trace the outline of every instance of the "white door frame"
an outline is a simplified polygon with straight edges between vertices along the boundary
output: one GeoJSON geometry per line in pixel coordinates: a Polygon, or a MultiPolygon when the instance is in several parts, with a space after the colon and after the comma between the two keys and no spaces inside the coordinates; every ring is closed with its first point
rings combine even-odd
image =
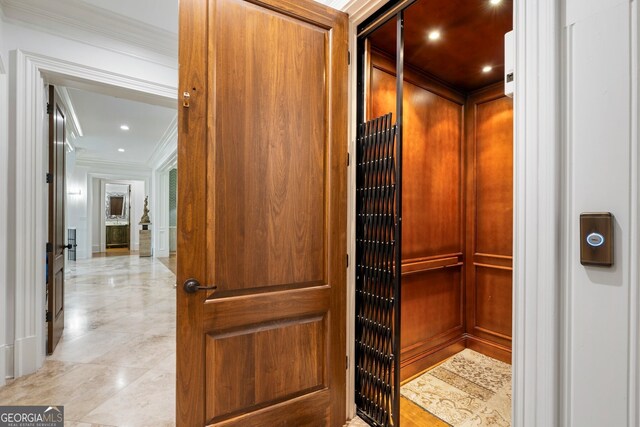
{"type": "Polygon", "coordinates": [[[7,325],[5,312],[7,314],[7,284],[8,280],[7,267],[8,243],[7,233],[8,217],[8,196],[9,186],[8,181],[9,177],[8,166],[8,90],[7,74],[4,64],[4,58],[0,55],[0,172],[0,256],[0,313],[4,313],[0,317],[0,386],[4,385],[6,379],[7,325]]]}
{"type": "Polygon", "coordinates": [[[177,88],[148,80],[144,80],[38,54],[17,50],[11,52],[15,73],[15,111],[12,119],[15,131],[16,168],[15,207],[15,242],[10,242],[15,248],[15,319],[14,378],[37,371],[43,364],[45,356],[44,303],[44,250],[47,238],[47,191],[44,180],[48,155],[43,133],[43,122],[45,118],[43,85],[45,77],[49,80],[65,78],[81,82],[90,82],[105,86],[134,91],[157,100],[172,102],[177,101],[177,88]]]}
{"type": "MultiPolygon", "coordinates": [[[[514,24],[516,44],[516,92],[514,100],[514,182],[513,357],[513,425],[519,427],[556,426],[559,422],[559,398],[560,382],[558,372],[561,354],[559,339],[560,323],[560,206],[561,183],[559,170],[561,147],[559,115],[560,111],[560,0],[514,0],[514,24]]],[[[354,342],[355,290],[353,262],[348,271],[348,317],[347,346],[350,364],[347,374],[348,415],[355,416],[354,395],[354,342]]],[[[353,59],[357,57],[357,27],[389,0],[350,0],[342,10],[350,14],[350,49],[353,59]]],[[[355,153],[357,90],[357,72],[354,59],[350,68],[349,105],[349,152],[355,153]]],[[[355,255],[354,210],[355,168],[351,167],[349,173],[349,253],[355,255]]]]}
{"type": "MultiPolygon", "coordinates": [[[[142,182],[144,185],[144,196],[150,195],[151,186],[151,178],[149,173],[139,176],[123,173],[124,174],[87,173],[88,188],[88,198],[100,197],[100,211],[94,213],[88,214],[88,218],[92,221],[92,215],[99,215],[100,247],[101,252],[106,252],[106,217],[102,213],[106,212],[106,185],[110,184],[123,185],[127,185],[131,188],[136,182],[142,182]],[[93,188],[88,186],[92,183],[93,179],[98,179],[100,183],[100,194],[97,195],[93,194],[93,188]]],[[[128,208],[130,209],[129,220],[129,251],[139,250],[139,247],[134,249],[135,235],[140,231],[139,220],[134,215],[133,208],[136,207],[136,201],[130,197],[128,208]]],[[[92,228],[89,232],[92,242],[95,237],[92,228]]],[[[92,212],[92,209],[87,210],[92,212]]]]}

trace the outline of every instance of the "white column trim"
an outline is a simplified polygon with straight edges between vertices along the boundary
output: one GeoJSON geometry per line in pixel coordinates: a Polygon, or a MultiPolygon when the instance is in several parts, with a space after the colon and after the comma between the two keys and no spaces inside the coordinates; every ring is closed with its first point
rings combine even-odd
{"type": "Polygon", "coordinates": [[[100,192],[99,196],[100,206],[100,210],[98,214],[100,219],[99,223],[100,241],[100,252],[102,253],[106,252],[106,221],[105,217],[106,207],[106,179],[100,179],[100,192]]]}
{"type": "Polygon", "coordinates": [[[43,78],[50,76],[64,76],[73,80],[90,81],[103,85],[139,92],[172,102],[177,99],[177,88],[151,81],[135,78],[37,54],[17,50],[13,52],[15,71],[15,117],[16,165],[15,210],[16,214],[15,235],[20,237],[15,241],[15,285],[16,289],[15,348],[15,376],[19,377],[33,372],[41,366],[44,360],[44,259],[46,238],[47,198],[46,187],[43,183],[46,170],[46,145],[43,139],[44,97],[43,78]]]}
{"type": "Polygon", "coordinates": [[[640,140],[638,125],[640,121],[640,109],[638,104],[640,97],[640,87],[637,76],[639,72],[638,61],[640,53],[639,31],[638,27],[640,20],[640,10],[637,0],[631,0],[631,77],[631,136],[631,146],[632,156],[630,205],[632,209],[630,217],[630,257],[629,261],[630,269],[630,327],[629,352],[629,426],[640,426],[640,293],[639,289],[640,283],[640,225],[640,188],[639,179],[640,151],[638,147],[640,140]]]}
{"type": "Polygon", "coordinates": [[[8,240],[7,236],[8,224],[8,208],[9,204],[8,197],[8,98],[8,87],[7,76],[4,65],[4,59],[0,53],[0,386],[4,385],[7,374],[6,350],[7,338],[7,260],[8,240]]]}
{"type": "Polygon", "coordinates": [[[559,170],[560,160],[560,55],[560,2],[556,0],[539,0],[535,2],[516,1],[514,5],[514,23],[516,42],[516,90],[514,102],[514,274],[513,425],[518,426],[556,426],[559,422],[559,384],[560,276],[560,205],[561,183],[559,170]]]}

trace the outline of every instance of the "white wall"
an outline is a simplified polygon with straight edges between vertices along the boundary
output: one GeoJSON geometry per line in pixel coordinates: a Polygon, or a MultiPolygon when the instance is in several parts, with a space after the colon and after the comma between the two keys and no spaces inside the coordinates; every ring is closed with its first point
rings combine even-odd
{"type": "Polygon", "coordinates": [[[88,65],[100,70],[108,71],[172,87],[177,87],[177,62],[175,67],[169,67],[133,56],[71,40],[11,23],[4,22],[2,50],[3,56],[13,49],[20,49],[27,52],[38,53],[74,63],[88,65]]]}
{"type": "Polygon", "coordinates": [[[638,76],[638,23],[637,0],[565,0],[564,39],[565,154],[564,159],[564,270],[563,392],[564,398],[561,425],[577,427],[604,426],[638,426],[638,240],[638,76]],[[614,235],[614,266],[610,268],[581,266],[579,252],[579,215],[584,212],[611,212],[615,216],[614,235]]]}
{"type": "Polygon", "coordinates": [[[76,227],[76,242],[78,246],[76,248],[76,259],[84,259],[90,256],[90,252],[86,251],[89,246],[89,225],[88,200],[89,191],[87,177],[89,171],[88,167],[76,166],[72,168],[69,174],[69,161],[68,163],[66,181],[67,190],[66,203],[66,220],[68,228],[76,227]],[[79,193],[81,194],[70,194],[68,193],[79,193]]]}

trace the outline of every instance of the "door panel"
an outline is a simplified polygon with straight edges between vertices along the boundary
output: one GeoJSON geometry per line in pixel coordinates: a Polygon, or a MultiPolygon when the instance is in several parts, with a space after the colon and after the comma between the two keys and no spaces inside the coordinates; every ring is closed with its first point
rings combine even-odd
{"type": "Polygon", "coordinates": [[[49,205],[48,209],[49,227],[48,239],[49,245],[47,256],[48,264],[47,291],[47,321],[48,327],[47,354],[52,354],[64,330],[64,278],[65,220],[64,216],[65,188],[65,115],[58,102],[54,87],[49,85],[49,171],[51,179],[49,185],[49,205]]]}
{"type": "Polygon", "coordinates": [[[283,400],[323,388],[325,359],[323,330],[326,330],[326,320],[321,317],[277,324],[266,330],[249,329],[225,334],[210,334],[207,338],[207,358],[213,362],[207,377],[207,389],[225,390],[225,393],[215,393],[207,395],[207,418],[213,418],[239,410],[283,400]],[[289,369],[281,369],[283,365],[289,369]]]}
{"type": "Polygon", "coordinates": [[[233,141],[233,144],[216,144],[215,167],[217,184],[215,190],[216,202],[226,207],[226,215],[218,217],[216,224],[216,275],[220,292],[251,288],[290,285],[317,285],[325,282],[324,255],[326,236],[323,224],[328,186],[325,165],[328,129],[326,89],[324,75],[329,72],[324,29],[243,1],[218,0],[216,25],[219,43],[226,48],[217,50],[215,61],[226,69],[216,75],[216,141],[233,141]],[[244,60],[237,60],[238,52],[248,52],[244,60]],[[247,23],[238,28],[238,21],[247,23]],[[260,252],[265,256],[255,257],[260,252]]]}
{"type": "Polygon", "coordinates": [[[302,1],[188,0],[181,2],[180,88],[190,96],[180,112],[179,151],[178,284],[193,277],[205,285],[215,285],[217,289],[187,293],[178,286],[177,424],[183,426],[222,425],[344,425],[345,413],[346,188],[347,16],[310,1],[302,1]]]}

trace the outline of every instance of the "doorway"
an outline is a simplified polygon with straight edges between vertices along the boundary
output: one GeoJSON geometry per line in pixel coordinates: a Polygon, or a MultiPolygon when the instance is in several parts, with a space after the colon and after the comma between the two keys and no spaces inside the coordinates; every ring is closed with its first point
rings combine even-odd
{"type": "Polygon", "coordinates": [[[445,1],[421,0],[414,2],[394,2],[363,23],[358,30],[358,133],[356,211],[356,404],[359,416],[373,425],[473,425],[479,421],[493,425],[511,425],[511,399],[513,171],[513,104],[504,91],[504,35],[512,29],[512,2],[504,0],[445,1]],[[490,372],[490,381],[479,373],[490,372]]]}
{"type": "MultiPolygon", "coordinates": [[[[106,254],[119,254],[124,255],[130,253],[131,247],[131,185],[125,184],[107,183],[105,187],[105,237],[106,254]]],[[[102,218],[101,211],[98,215],[102,218]]]]}

